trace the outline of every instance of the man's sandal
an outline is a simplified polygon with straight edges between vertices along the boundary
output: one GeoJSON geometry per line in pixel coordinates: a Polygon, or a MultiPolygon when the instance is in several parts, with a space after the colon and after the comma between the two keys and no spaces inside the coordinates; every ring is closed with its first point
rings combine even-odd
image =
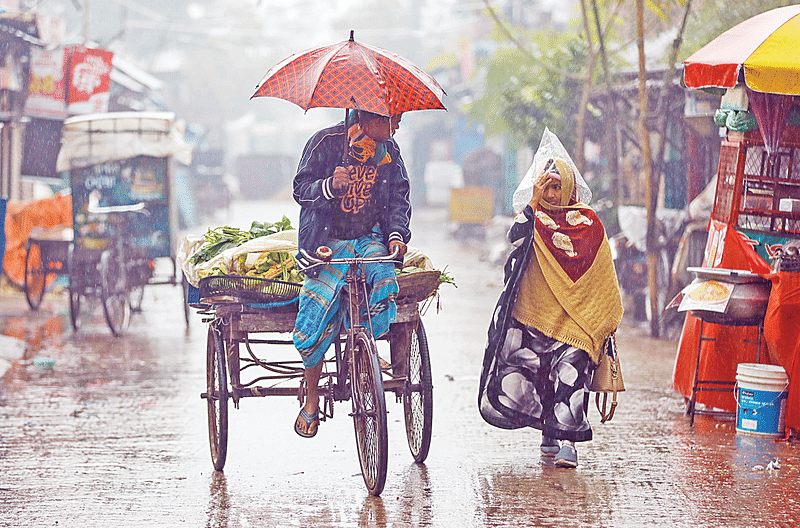
{"type": "Polygon", "coordinates": [[[314,429],[313,433],[305,433],[299,428],[297,419],[296,421],[295,419],[294,430],[299,436],[306,438],[311,438],[315,436],[318,430],[320,424],[319,413],[318,409],[314,414],[310,414],[302,407],[298,416],[303,419],[306,425],[306,431],[314,422],[318,423],[314,429]]]}

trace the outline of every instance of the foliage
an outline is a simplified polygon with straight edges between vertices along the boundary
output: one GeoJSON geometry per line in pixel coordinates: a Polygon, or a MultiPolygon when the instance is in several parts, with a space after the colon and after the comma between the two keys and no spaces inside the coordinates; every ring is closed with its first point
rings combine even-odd
{"type": "MultiPolygon", "coordinates": [[[[464,109],[472,119],[485,124],[488,134],[507,134],[520,143],[535,147],[545,126],[555,132],[570,151],[575,147],[575,117],[579,111],[587,55],[589,46],[583,25],[575,19],[569,30],[556,31],[551,28],[529,30],[513,27],[504,22],[506,33],[495,28],[493,38],[499,42],[497,50],[482,65],[485,77],[485,91],[464,109]],[[569,76],[565,72],[581,72],[569,76]],[[519,43],[524,43],[525,49],[520,49],[519,43]]],[[[778,7],[793,4],[791,0],[742,0],[732,3],[725,0],[693,0],[678,59],[682,60],[721,33],[736,24],[759,13],[778,7]]],[[[605,34],[604,43],[612,73],[636,67],[635,38],[636,29],[634,3],[596,0],[605,34]]],[[[687,0],[647,0],[645,14],[645,39],[652,39],[676,30],[681,23],[687,0]]],[[[601,126],[598,120],[602,118],[590,105],[586,116],[585,129],[588,139],[594,139],[601,126]]],[[[590,16],[590,29],[593,48],[598,47],[591,0],[585,0],[590,16]]],[[[594,86],[602,84],[602,68],[598,57],[592,73],[594,86]]],[[[667,46],[659,63],[666,64],[671,47],[667,46]]]]}
{"type": "Polygon", "coordinates": [[[798,2],[791,0],[739,0],[732,2],[725,0],[695,0],[692,5],[692,13],[689,19],[684,37],[684,41],[679,58],[683,60],[722,33],[741,22],[761,13],[777,8],[796,4],[798,2]]]}
{"type": "Polygon", "coordinates": [[[522,39],[531,46],[525,51],[511,45],[503,45],[482,65],[485,72],[485,91],[483,95],[468,105],[466,109],[471,118],[485,123],[488,134],[500,134],[508,131],[518,142],[532,146],[537,145],[545,126],[561,138],[568,150],[575,145],[569,145],[575,126],[575,117],[580,102],[581,82],[576,78],[563,75],[565,71],[575,72],[580,70],[585,62],[585,43],[573,32],[558,32],[549,29],[532,32],[522,32],[522,39]]]}
{"type": "Polygon", "coordinates": [[[197,252],[189,258],[192,265],[208,261],[224,251],[253,239],[274,234],[278,232],[293,229],[290,220],[284,215],[280,221],[274,223],[253,221],[250,230],[246,231],[233,226],[221,226],[214,228],[209,228],[204,235],[205,242],[197,252]]]}

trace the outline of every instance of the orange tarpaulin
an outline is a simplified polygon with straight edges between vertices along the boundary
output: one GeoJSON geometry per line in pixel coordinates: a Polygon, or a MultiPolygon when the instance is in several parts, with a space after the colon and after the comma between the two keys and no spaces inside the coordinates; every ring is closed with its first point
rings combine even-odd
{"type": "Polygon", "coordinates": [[[3,270],[11,281],[19,286],[24,285],[25,275],[26,242],[32,230],[37,227],[72,226],[72,200],[70,195],[57,195],[50,198],[32,201],[22,202],[8,201],[5,223],[6,248],[3,263],[3,270]]]}
{"type": "MultiPolygon", "coordinates": [[[[698,379],[704,380],[735,381],[738,363],[755,363],[757,358],[757,326],[729,326],[710,323],[703,323],[703,336],[717,339],[703,342],[701,351],[698,379]]],[[[709,226],[709,234],[705,260],[708,267],[746,270],[767,277],[772,269],[733,227],[711,219],[709,226]]],[[[700,320],[687,313],[682,333],[673,373],[672,387],[688,399],[692,394],[697,360],[700,320]]],[[[697,393],[696,401],[706,406],[729,411],[736,411],[736,402],[732,392],[701,391],[697,393]]],[[[761,363],[770,362],[770,354],[762,340],[761,363]]]]}
{"type": "Polygon", "coordinates": [[[789,376],[790,382],[786,406],[785,424],[788,436],[790,427],[800,432],[800,325],[797,318],[800,313],[800,273],[779,272],[769,275],[772,282],[772,289],[765,319],[765,326],[764,333],[771,355],[775,360],[777,364],[781,365],[789,376]]]}

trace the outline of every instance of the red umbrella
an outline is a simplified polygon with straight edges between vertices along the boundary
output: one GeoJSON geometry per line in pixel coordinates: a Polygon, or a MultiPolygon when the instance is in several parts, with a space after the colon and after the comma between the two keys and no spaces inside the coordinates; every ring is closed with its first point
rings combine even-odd
{"type": "Polygon", "coordinates": [[[253,97],[269,96],[284,99],[296,104],[305,110],[315,107],[342,108],[352,108],[389,116],[412,110],[445,109],[441,99],[445,92],[434,78],[403,57],[385,50],[355,41],[351,30],[349,40],[334,44],[308,50],[289,57],[270,69],[259,83],[253,97]]]}

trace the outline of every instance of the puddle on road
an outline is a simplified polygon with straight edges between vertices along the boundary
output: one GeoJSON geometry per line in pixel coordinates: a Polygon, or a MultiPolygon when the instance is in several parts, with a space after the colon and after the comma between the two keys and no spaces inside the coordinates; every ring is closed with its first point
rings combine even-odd
{"type": "MultiPolygon", "coordinates": [[[[294,400],[253,399],[231,410],[230,443],[225,474],[212,470],[207,437],[205,404],[198,396],[205,384],[205,328],[197,318],[188,332],[176,308],[180,299],[167,288],[162,303],[148,306],[123,339],[111,337],[100,313],[75,335],[65,313],[53,313],[31,326],[31,316],[0,318],[1,332],[27,341],[26,359],[45,355],[56,361],[48,368],[24,362],[6,374],[0,409],[0,505],[22,525],[86,524],[102,517],[108,526],[411,526],[418,527],[563,526],[795,526],[800,520],[800,445],[736,434],[732,418],[699,415],[691,428],[681,400],[668,386],[675,345],[620,334],[627,388],[613,422],[601,426],[593,410],[594,440],[578,445],[580,468],[565,471],[539,459],[539,432],[498,430],[483,423],[474,405],[486,321],[453,316],[462,308],[451,302],[447,311],[426,317],[435,371],[434,439],[426,465],[412,464],[405,443],[401,408],[390,402],[390,458],[386,489],[380,499],[367,496],[358,469],[352,427],[344,404],[313,441],[299,440],[290,428],[298,409],[294,400]],[[767,469],[777,459],[781,468],[767,469]]],[[[494,299],[476,298],[474,305],[491,307],[494,299]]]]}

